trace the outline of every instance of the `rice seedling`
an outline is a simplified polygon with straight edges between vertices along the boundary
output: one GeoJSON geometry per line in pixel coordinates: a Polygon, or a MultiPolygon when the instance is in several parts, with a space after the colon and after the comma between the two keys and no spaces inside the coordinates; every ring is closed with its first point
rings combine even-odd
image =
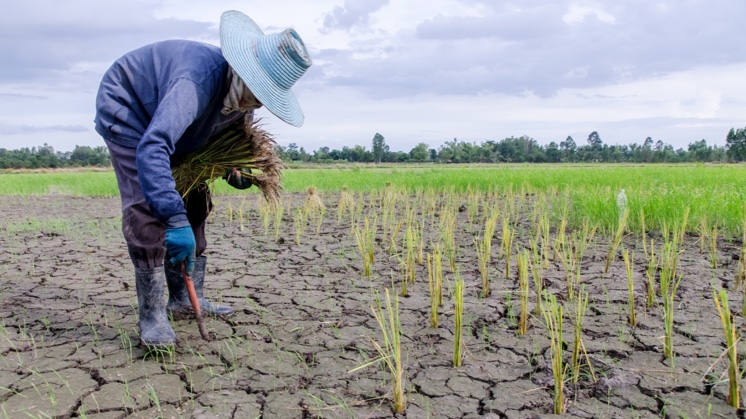
{"type": "Polygon", "coordinates": [[[343,187],[340,196],[338,204],[338,224],[341,224],[342,219],[344,214],[348,214],[351,222],[354,214],[355,202],[354,198],[350,193],[348,187],[343,187]]]}
{"type": "Polygon", "coordinates": [[[502,247],[503,253],[505,257],[505,277],[508,278],[510,277],[511,260],[511,254],[513,243],[515,236],[515,230],[510,224],[509,215],[507,212],[503,220],[502,239],[502,247]]]}
{"type": "Polygon", "coordinates": [[[699,248],[700,254],[704,253],[704,248],[710,231],[708,219],[706,214],[702,214],[699,220],[697,231],[699,236],[699,248]]]}
{"type": "Polygon", "coordinates": [[[423,220],[426,216],[429,221],[428,225],[435,226],[435,220],[437,212],[439,207],[438,202],[438,196],[432,190],[428,190],[425,196],[425,201],[423,209],[423,220]]]}
{"type": "Polygon", "coordinates": [[[466,193],[466,209],[467,219],[470,227],[476,222],[479,210],[480,195],[472,189],[471,185],[468,185],[466,193]]]}
{"type": "Polygon", "coordinates": [[[232,226],[234,214],[234,211],[231,202],[229,201],[227,205],[227,214],[229,222],[229,225],[232,226]]]}
{"type": "Polygon", "coordinates": [[[579,291],[574,312],[573,327],[574,325],[574,340],[571,361],[571,370],[572,372],[571,383],[577,383],[580,376],[582,337],[582,332],[583,324],[587,307],[589,294],[585,289],[585,285],[583,285],[579,291]]]}
{"type": "Polygon", "coordinates": [[[301,238],[306,226],[307,220],[307,212],[302,208],[296,208],[294,216],[294,230],[295,228],[296,245],[300,245],[301,238]]]}
{"type": "Polygon", "coordinates": [[[544,269],[549,269],[550,256],[552,253],[552,246],[550,226],[549,216],[546,212],[542,217],[540,221],[541,231],[541,251],[543,262],[544,269]]]}
{"type": "Polygon", "coordinates": [[[304,203],[304,212],[312,217],[316,219],[316,234],[319,234],[324,215],[326,211],[326,207],[324,204],[315,187],[309,187],[307,190],[307,194],[304,203]]]}
{"type": "Polygon", "coordinates": [[[397,241],[398,235],[402,228],[404,224],[404,222],[402,221],[398,223],[396,227],[393,231],[390,238],[389,243],[390,243],[388,248],[387,251],[389,254],[393,254],[397,253],[397,241]]]}
{"type": "Polygon", "coordinates": [[[424,216],[423,214],[423,219],[417,224],[416,235],[416,249],[417,263],[420,265],[424,265],[425,261],[425,237],[426,237],[424,216]]]}
{"type": "Polygon", "coordinates": [[[611,242],[610,243],[607,256],[606,264],[603,272],[607,274],[612,262],[616,257],[616,253],[618,248],[622,241],[626,227],[626,223],[628,218],[629,213],[629,209],[625,209],[625,210],[619,219],[619,221],[611,242]]]}
{"type": "MultiPolygon", "coordinates": [[[[396,223],[396,210],[397,196],[398,194],[394,187],[389,183],[387,183],[386,187],[382,192],[380,203],[380,208],[382,232],[382,238],[385,242],[389,234],[393,229],[396,223]]],[[[409,209],[408,207],[405,213],[409,216],[409,209]]],[[[408,206],[410,205],[409,200],[404,203],[408,206]]]]}
{"type": "Polygon", "coordinates": [[[661,296],[663,303],[664,335],[664,354],[666,358],[673,360],[674,353],[673,348],[673,335],[674,299],[682,277],[677,273],[678,253],[678,235],[676,229],[671,240],[664,236],[665,241],[661,255],[660,288],[661,296]]]}
{"type": "Polygon", "coordinates": [[[415,228],[408,226],[404,237],[405,241],[405,257],[402,259],[405,267],[405,279],[409,282],[413,283],[415,279],[416,273],[417,237],[417,233],[415,228]]]}
{"type": "Polygon", "coordinates": [[[740,382],[741,372],[739,366],[737,347],[738,336],[737,333],[737,327],[732,321],[732,316],[729,309],[727,291],[721,289],[718,296],[713,289],[713,295],[725,336],[728,360],[728,385],[729,389],[727,399],[727,403],[737,409],[740,409],[740,382]]]}
{"type": "Polygon", "coordinates": [[[274,221],[273,225],[274,229],[274,239],[276,243],[279,239],[280,230],[284,213],[285,208],[281,202],[277,201],[278,203],[275,204],[272,209],[273,211],[274,221]]]}
{"type": "Polygon", "coordinates": [[[456,228],[456,213],[454,208],[444,208],[441,218],[441,235],[444,246],[445,254],[448,260],[451,272],[455,272],[456,270],[457,247],[455,242],[456,228]]]}
{"type": "Polygon", "coordinates": [[[647,242],[647,237],[645,219],[645,215],[644,208],[640,208],[638,213],[639,215],[639,219],[641,231],[641,235],[644,254],[646,258],[648,257],[647,242]]]}
{"type": "Polygon", "coordinates": [[[520,300],[520,310],[518,326],[518,335],[525,335],[528,331],[528,318],[529,312],[528,308],[529,302],[529,255],[528,250],[524,250],[523,254],[518,253],[517,258],[519,280],[520,300]]]}
{"type": "Polygon", "coordinates": [[[718,268],[718,251],[717,247],[718,231],[718,227],[716,223],[715,223],[712,228],[709,235],[710,237],[709,245],[710,268],[715,272],[718,268]]]}
{"type": "Polygon", "coordinates": [[[462,352],[463,347],[462,338],[463,333],[462,329],[463,325],[463,300],[464,282],[460,275],[458,268],[455,274],[454,297],[454,343],[453,364],[456,368],[461,366],[463,357],[462,352]]]}
{"type": "Polygon", "coordinates": [[[131,339],[127,333],[126,329],[120,326],[118,329],[120,340],[121,348],[124,349],[127,355],[127,359],[131,362],[133,358],[133,347],[131,339]]]}
{"type": "Polygon", "coordinates": [[[541,234],[541,220],[546,213],[546,198],[543,193],[542,194],[538,194],[535,198],[533,207],[530,218],[530,228],[532,232],[532,237],[539,237],[541,234]]]}
{"type": "Polygon", "coordinates": [[[646,294],[647,292],[646,307],[647,309],[652,308],[654,302],[655,296],[655,279],[656,273],[658,269],[658,263],[656,259],[655,252],[655,246],[654,241],[655,240],[651,239],[650,246],[650,252],[648,260],[648,264],[646,270],[647,285],[646,294]]]}
{"type": "Polygon", "coordinates": [[[161,404],[158,396],[157,393],[154,388],[150,383],[146,383],[146,390],[144,389],[143,388],[143,392],[150,401],[157,409],[161,409],[161,404]]]}
{"type": "Polygon", "coordinates": [[[633,272],[634,260],[634,256],[630,256],[628,250],[624,249],[623,252],[623,259],[625,264],[625,268],[627,276],[628,294],[628,305],[629,309],[628,320],[629,324],[633,327],[637,327],[637,323],[635,309],[634,282],[633,272]]]}
{"type": "Polygon", "coordinates": [[[479,270],[481,275],[482,289],[481,296],[486,299],[490,294],[490,284],[489,273],[491,254],[491,244],[494,234],[495,227],[497,223],[498,214],[496,211],[486,220],[483,234],[481,238],[475,238],[474,241],[477,251],[479,270]]]}
{"type": "Polygon", "coordinates": [[[394,302],[392,306],[389,288],[385,289],[386,301],[385,311],[379,297],[376,298],[376,307],[370,307],[382,333],[382,338],[380,342],[370,337],[370,339],[379,357],[348,372],[352,373],[377,363],[383,361],[391,375],[393,398],[393,410],[397,413],[403,413],[406,408],[406,396],[404,390],[404,370],[401,346],[401,324],[399,316],[398,298],[394,296],[394,302]]]}
{"type": "Polygon", "coordinates": [[[527,197],[533,194],[532,188],[529,187],[524,183],[522,181],[520,190],[517,196],[517,199],[515,204],[515,208],[516,214],[524,213],[525,209],[524,207],[527,205],[527,197]]]}
{"type": "Polygon", "coordinates": [[[438,282],[433,264],[433,258],[430,253],[427,256],[427,266],[429,290],[430,302],[430,323],[431,327],[438,327],[439,323],[439,316],[438,318],[442,284],[438,282]]]}
{"type": "Polygon", "coordinates": [[[553,414],[561,414],[565,412],[564,386],[566,371],[563,361],[563,332],[562,328],[563,314],[562,306],[559,305],[554,295],[549,294],[545,299],[545,308],[544,312],[545,326],[549,335],[550,345],[551,365],[554,384],[553,395],[553,414]]]}
{"type": "Polygon", "coordinates": [[[591,224],[590,220],[586,219],[583,220],[582,229],[576,233],[574,244],[576,260],[575,261],[577,266],[579,267],[584,256],[585,252],[592,242],[597,230],[597,224],[591,224]]]}
{"type": "Polygon", "coordinates": [[[438,306],[442,306],[443,302],[443,281],[442,258],[442,254],[441,247],[440,243],[436,243],[433,250],[432,254],[433,266],[433,277],[434,281],[437,286],[437,290],[438,306]]]}
{"type": "Polygon", "coordinates": [[[243,201],[239,207],[238,216],[239,214],[239,225],[240,231],[244,231],[244,208],[243,201]]]}
{"type": "Polygon", "coordinates": [[[566,244],[565,238],[566,234],[566,230],[568,222],[567,205],[568,205],[566,201],[563,201],[559,204],[562,206],[558,209],[560,217],[560,222],[556,232],[556,240],[552,243],[553,251],[551,260],[555,262],[559,255],[563,253],[563,245],[566,244]]]}
{"type": "MultiPolygon", "coordinates": [[[[742,246],[737,266],[737,272],[735,280],[735,290],[738,291],[741,289],[746,289],[745,284],[746,286],[746,219],[744,219],[742,231],[742,246]]],[[[746,297],[744,300],[746,301],[746,297]]]]}
{"type": "Polygon", "coordinates": [[[374,221],[372,226],[371,226],[367,217],[364,218],[364,226],[362,229],[356,225],[355,228],[355,237],[358,248],[363,264],[363,268],[364,276],[370,277],[372,268],[375,258],[375,228],[377,221],[377,217],[374,221]]]}
{"type": "Polygon", "coordinates": [[[260,199],[259,204],[259,212],[261,216],[262,220],[262,224],[264,229],[264,236],[269,236],[269,229],[272,218],[272,214],[273,210],[269,202],[263,199],[260,199]]]}
{"type": "Polygon", "coordinates": [[[540,317],[543,313],[543,292],[544,288],[543,279],[543,265],[539,253],[537,240],[533,240],[531,243],[532,255],[530,262],[531,271],[536,295],[536,304],[533,312],[540,317]]]}
{"type": "Polygon", "coordinates": [[[688,223],[688,219],[690,212],[691,208],[690,207],[686,207],[680,223],[679,234],[679,243],[684,243],[684,240],[687,229],[688,223]]]}
{"type": "Polygon", "coordinates": [[[359,198],[355,201],[356,205],[354,211],[354,216],[351,217],[350,223],[351,227],[351,231],[354,231],[354,227],[358,221],[362,219],[362,214],[364,206],[364,201],[365,203],[364,197],[361,192],[359,198]]]}
{"type": "Polygon", "coordinates": [[[499,204],[499,199],[497,193],[493,192],[494,193],[489,193],[483,196],[481,207],[481,215],[482,215],[480,219],[483,224],[486,219],[493,211],[497,211],[499,204]]]}

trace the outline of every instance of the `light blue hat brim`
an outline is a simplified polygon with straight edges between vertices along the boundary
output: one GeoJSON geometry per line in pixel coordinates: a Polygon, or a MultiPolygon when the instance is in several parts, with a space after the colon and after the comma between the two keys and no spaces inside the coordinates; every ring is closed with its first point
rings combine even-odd
{"type": "Polygon", "coordinates": [[[281,87],[276,84],[261,65],[254,51],[255,41],[265,35],[260,27],[250,18],[241,12],[231,10],[223,13],[221,17],[220,30],[220,38],[222,53],[225,58],[256,98],[272,113],[290,125],[300,127],[304,121],[304,116],[296,97],[290,89],[281,87]]]}

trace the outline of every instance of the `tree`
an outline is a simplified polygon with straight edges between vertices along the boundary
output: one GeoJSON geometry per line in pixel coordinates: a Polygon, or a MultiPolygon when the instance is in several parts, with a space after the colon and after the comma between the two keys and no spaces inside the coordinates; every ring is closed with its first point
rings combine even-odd
{"type": "Polygon", "coordinates": [[[733,160],[738,162],[746,160],[746,126],[745,128],[734,130],[732,127],[726,137],[726,148],[728,157],[733,160]]]}
{"type": "Polygon", "coordinates": [[[691,160],[697,161],[699,162],[710,161],[710,157],[712,152],[712,148],[707,145],[706,140],[702,139],[703,140],[693,142],[688,145],[688,152],[691,160]]]}
{"type": "Polygon", "coordinates": [[[427,161],[429,158],[429,146],[424,143],[418,143],[410,152],[410,157],[412,161],[421,162],[427,161]]]}
{"type": "Polygon", "coordinates": [[[108,149],[103,146],[92,148],[88,146],[75,146],[70,159],[73,164],[77,166],[104,166],[109,164],[109,160],[108,149]]]}
{"type": "Polygon", "coordinates": [[[572,136],[568,136],[565,141],[560,141],[560,149],[562,152],[563,158],[567,161],[575,161],[575,155],[577,146],[572,136]]]}
{"type": "Polygon", "coordinates": [[[556,142],[552,141],[547,147],[545,152],[547,161],[549,162],[556,163],[560,162],[562,154],[556,142]]]}
{"type": "Polygon", "coordinates": [[[603,143],[597,131],[593,131],[588,137],[587,141],[590,146],[594,148],[599,148],[601,147],[603,143]]]}
{"type": "Polygon", "coordinates": [[[380,163],[383,158],[384,158],[385,154],[389,152],[389,146],[385,142],[384,137],[380,133],[376,133],[372,141],[372,152],[375,163],[380,163]]]}
{"type": "Polygon", "coordinates": [[[651,162],[653,157],[652,149],[653,141],[651,137],[647,137],[644,141],[643,145],[640,152],[641,154],[641,160],[644,162],[651,162]]]}

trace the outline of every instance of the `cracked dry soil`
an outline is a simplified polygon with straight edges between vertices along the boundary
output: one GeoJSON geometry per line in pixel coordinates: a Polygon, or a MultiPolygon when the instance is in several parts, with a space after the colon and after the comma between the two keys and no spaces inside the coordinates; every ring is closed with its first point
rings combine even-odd
{"type": "MultiPolygon", "coordinates": [[[[200,340],[196,324],[191,319],[172,322],[180,341],[173,354],[151,354],[139,346],[133,273],[120,230],[119,198],[79,198],[59,196],[25,198],[5,197],[0,202],[0,377],[0,417],[117,418],[126,417],[247,418],[374,418],[395,417],[389,405],[389,375],[380,365],[348,373],[376,355],[368,337],[379,338],[380,332],[370,310],[375,293],[401,278],[398,257],[386,253],[386,244],[378,242],[372,279],[361,277],[362,265],[348,218],[337,224],[336,195],[325,195],[328,211],[317,235],[311,222],[297,245],[292,217],[305,195],[287,195],[284,219],[276,241],[272,225],[267,235],[258,210],[258,196],[216,198],[216,207],[208,226],[208,275],[205,294],[237,309],[232,319],[207,319],[206,326],[217,338],[210,343],[200,340]],[[237,216],[239,207],[247,216],[243,228],[237,216]],[[234,209],[234,220],[229,220],[228,206],[234,209]]],[[[609,238],[598,236],[585,254],[581,277],[591,295],[583,336],[597,382],[585,373],[578,385],[567,385],[568,416],[587,418],[678,417],[734,417],[736,411],[725,403],[727,384],[719,383],[709,392],[702,379],[724,350],[723,334],[712,298],[711,285],[732,289],[741,243],[719,242],[720,267],[714,275],[694,236],[688,236],[679,266],[683,277],[676,299],[674,349],[675,365],[662,357],[663,322],[660,307],[643,312],[645,263],[639,238],[628,236],[623,244],[634,253],[639,325],[633,329],[627,325],[627,283],[623,263],[617,259],[607,275],[602,274],[609,238]]],[[[426,267],[418,266],[417,278],[400,304],[408,406],[404,418],[530,418],[551,416],[552,390],[547,334],[538,317],[531,318],[528,335],[518,337],[514,313],[518,312],[517,277],[501,278],[504,262],[498,258],[499,234],[493,242],[492,296],[479,299],[480,281],[472,234],[465,213],[459,213],[459,265],[466,284],[464,313],[466,354],[462,368],[451,367],[453,344],[453,302],[447,285],[438,329],[429,326],[429,303],[426,267]]],[[[543,272],[547,290],[561,297],[565,292],[564,270],[558,261],[543,272]]],[[[527,247],[528,213],[518,221],[516,244],[527,247]]],[[[565,319],[565,343],[572,345],[571,322],[565,319]]],[[[713,367],[711,375],[719,378],[726,368],[722,361],[713,367]]],[[[739,307],[743,293],[731,291],[732,307],[739,307]]],[[[451,283],[454,275],[444,266],[445,279],[451,283]]]]}

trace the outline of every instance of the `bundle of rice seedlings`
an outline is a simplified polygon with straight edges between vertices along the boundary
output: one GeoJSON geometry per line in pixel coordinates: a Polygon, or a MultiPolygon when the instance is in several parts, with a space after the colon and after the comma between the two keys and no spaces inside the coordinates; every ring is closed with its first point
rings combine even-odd
{"type": "Polygon", "coordinates": [[[326,209],[326,208],[320,196],[319,196],[315,187],[312,186],[307,189],[307,194],[305,200],[305,207],[312,213],[317,213],[321,212],[326,209]]]}
{"type": "Polygon", "coordinates": [[[281,195],[281,176],[282,162],[279,157],[276,143],[273,136],[259,126],[259,120],[255,121],[247,113],[245,117],[230,127],[219,137],[210,141],[203,148],[192,153],[172,168],[177,191],[185,196],[193,189],[204,183],[209,183],[222,176],[230,169],[249,168],[251,173],[241,172],[241,175],[250,177],[253,183],[262,193],[267,201],[271,203],[279,203],[281,195]]]}

